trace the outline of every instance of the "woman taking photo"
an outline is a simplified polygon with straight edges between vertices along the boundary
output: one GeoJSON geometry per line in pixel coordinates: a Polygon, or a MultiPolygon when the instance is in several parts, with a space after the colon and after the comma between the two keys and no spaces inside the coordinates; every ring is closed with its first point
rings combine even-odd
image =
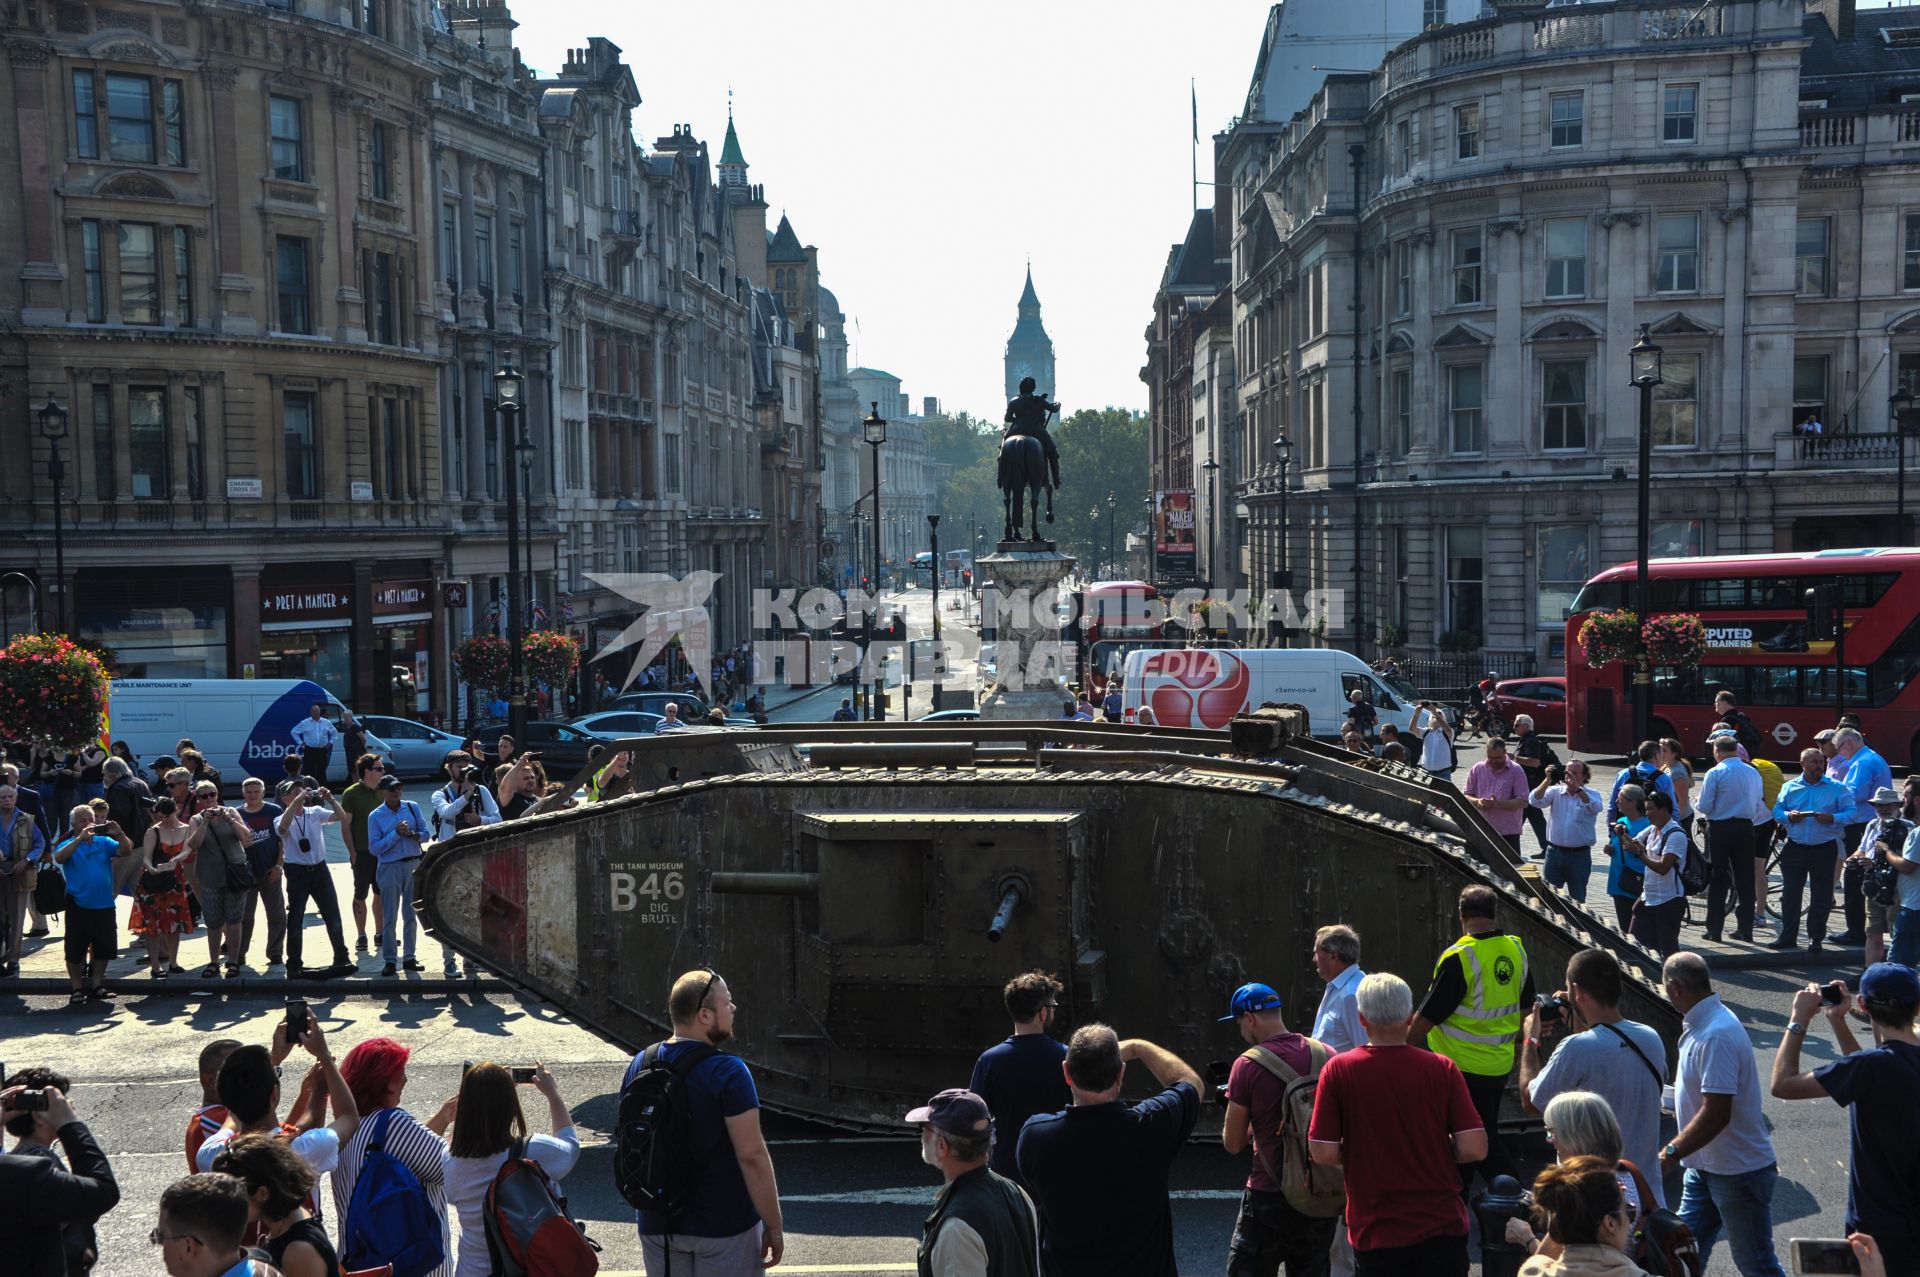
{"type": "Polygon", "coordinates": [[[316,1182],[316,1175],[287,1142],[269,1134],[259,1133],[234,1137],[215,1157],[212,1170],[241,1180],[249,1197],[249,1225],[264,1225],[265,1233],[260,1245],[283,1277],[343,1277],[337,1254],[320,1224],[304,1205],[316,1182]]]}
{"type": "MultiPolygon", "coordinates": [[[[377,1138],[386,1154],[404,1164],[421,1183],[429,1208],[439,1221],[439,1241],[443,1262],[426,1277],[447,1277],[454,1269],[448,1226],[443,1135],[453,1117],[457,1098],[451,1098],[424,1124],[399,1106],[408,1081],[409,1048],[387,1036],[360,1042],[341,1061],[340,1070],[362,1119],[354,1136],[343,1145],[331,1177],[335,1219],[344,1226],[355,1187],[372,1144],[377,1138]]],[[[350,1258],[360,1266],[371,1266],[353,1255],[350,1241],[342,1234],[350,1258]]]]}
{"type": "Polygon", "coordinates": [[[448,1199],[458,1214],[462,1230],[455,1277],[490,1277],[492,1270],[484,1229],[483,1212],[487,1193],[510,1150],[517,1145],[554,1180],[562,1179],[573,1167],[579,1156],[579,1141],[569,1111],[545,1065],[537,1065],[530,1085],[547,1098],[553,1135],[528,1137],[526,1121],[511,1073],[500,1065],[485,1061],[470,1068],[462,1078],[444,1163],[444,1180],[448,1199]]]}
{"type": "Polygon", "coordinates": [[[175,802],[170,796],[157,799],[153,809],[155,821],[143,838],[141,871],[136,888],[134,930],[146,938],[151,978],[165,979],[170,970],[178,970],[174,963],[180,940],[193,927],[179,868],[191,858],[189,827],[180,820],[175,802]]]}
{"type": "Polygon", "coordinates": [[[1557,1245],[1559,1254],[1537,1253],[1523,1262],[1519,1277],[1650,1277],[1627,1257],[1633,1231],[1613,1165],[1599,1157],[1582,1156],[1548,1167],[1537,1179],[1533,1188],[1536,1220],[1546,1228],[1549,1241],[1557,1245]]]}

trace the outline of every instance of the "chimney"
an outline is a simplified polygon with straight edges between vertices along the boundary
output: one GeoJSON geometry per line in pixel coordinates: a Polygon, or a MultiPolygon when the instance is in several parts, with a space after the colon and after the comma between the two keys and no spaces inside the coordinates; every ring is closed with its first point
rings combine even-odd
{"type": "Polygon", "coordinates": [[[1807,5],[1810,10],[1824,16],[1836,40],[1844,42],[1854,39],[1856,27],[1856,0],[1814,0],[1807,5]]]}
{"type": "Polygon", "coordinates": [[[923,410],[922,415],[931,418],[941,416],[940,403],[938,397],[926,396],[923,399],[923,410]]]}

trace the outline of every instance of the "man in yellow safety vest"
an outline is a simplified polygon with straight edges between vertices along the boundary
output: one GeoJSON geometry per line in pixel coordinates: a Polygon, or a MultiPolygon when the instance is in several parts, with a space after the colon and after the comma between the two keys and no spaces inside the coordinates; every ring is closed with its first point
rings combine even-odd
{"type": "Polygon", "coordinates": [[[1462,1165],[1463,1186],[1469,1184],[1476,1166],[1489,1182],[1500,1173],[1519,1177],[1519,1167],[1496,1133],[1502,1095],[1517,1062],[1517,1046],[1524,1020],[1536,1000],[1529,959],[1519,938],[1501,931],[1496,924],[1496,894],[1490,887],[1475,885],[1462,890],[1458,907],[1462,936],[1439,956],[1431,986],[1413,1019],[1409,1039],[1449,1058],[1461,1069],[1476,1110],[1484,1120],[1489,1137],[1487,1158],[1482,1162],[1462,1165]]]}

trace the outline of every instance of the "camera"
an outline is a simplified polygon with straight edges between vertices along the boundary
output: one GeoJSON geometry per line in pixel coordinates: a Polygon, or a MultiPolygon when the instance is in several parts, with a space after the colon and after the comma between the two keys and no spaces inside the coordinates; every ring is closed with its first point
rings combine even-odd
{"type": "Polygon", "coordinates": [[[49,1110],[49,1100],[45,1089],[26,1089],[13,1098],[10,1106],[13,1110],[22,1112],[45,1111],[49,1110]]]}
{"type": "Polygon", "coordinates": [[[1549,781],[1557,783],[1563,779],[1565,769],[1559,764],[1548,764],[1545,769],[1545,775],[1549,781]]]}
{"type": "Polygon", "coordinates": [[[143,794],[141,795],[136,795],[136,801],[141,808],[151,809],[156,806],[158,799],[149,794],[143,794]]]}
{"type": "Polygon", "coordinates": [[[1565,998],[1551,995],[1539,995],[1536,1000],[1536,1010],[1541,1023],[1559,1023],[1563,1021],[1568,1003],[1565,998]]]}
{"type": "Polygon", "coordinates": [[[1227,1102],[1227,1084],[1232,1065],[1231,1061],[1212,1061],[1207,1066],[1207,1102],[1223,1107],[1227,1102]]]}
{"type": "Polygon", "coordinates": [[[482,775],[482,770],[479,766],[469,764],[461,773],[461,779],[465,781],[478,780],[482,775]]]}
{"type": "Polygon", "coordinates": [[[303,789],[310,792],[318,791],[321,787],[320,781],[316,777],[309,775],[303,775],[300,779],[300,784],[303,789]]]}
{"type": "Polygon", "coordinates": [[[1820,996],[1823,1003],[1829,1005],[1841,1005],[1847,1000],[1847,992],[1842,981],[1836,980],[1820,986],[1820,996]]]}

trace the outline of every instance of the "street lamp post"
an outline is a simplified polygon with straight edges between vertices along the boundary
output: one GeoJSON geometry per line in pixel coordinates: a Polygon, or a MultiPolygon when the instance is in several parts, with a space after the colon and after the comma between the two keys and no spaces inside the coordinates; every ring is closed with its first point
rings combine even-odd
{"type": "MultiPolygon", "coordinates": [[[[888,422],[878,414],[878,401],[871,401],[871,412],[863,421],[865,440],[872,450],[874,528],[873,532],[874,594],[878,597],[882,568],[881,478],[880,448],[886,442],[888,422]]],[[[874,669],[870,694],[869,721],[883,721],[884,666],[874,669]]],[[[872,657],[872,646],[869,642],[868,659],[872,657]]]]}
{"type": "MultiPolygon", "coordinates": [[[[1637,549],[1635,588],[1635,609],[1639,625],[1645,627],[1651,607],[1649,571],[1650,521],[1651,412],[1653,388],[1662,382],[1662,348],[1651,340],[1648,324],[1641,324],[1637,343],[1629,351],[1630,383],[1639,390],[1637,549]]],[[[1651,664],[1643,640],[1636,658],[1633,688],[1634,738],[1629,747],[1652,736],[1651,664]]]]}
{"type": "Polygon", "coordinates": [[[1110,576],[1116,579],[1124,576],[1116,562],[1116,551],[1115,526],[1117,510],[1117,497],[1114,491],[1110,490],[1106,501],[1107,509],[1107,534],[1106,559],[1110,576]]]}
{"type": "Polygon", "coordinates": [[[1101,544],[1100,520],[1103,510],[1097,501],[1090,509],[1089,547],[1090,551],[1088,558],[1089,575],[1091,579],[1100,579],[1101,573],[1098,561],[1101,544]]]}
{"type": "MultiPolygon", "coordinates": [[[[509,730],[518,746],[525,744],[527,715],[523,646],[526,600],[521,596],[518,483],[510,467],[507,474],[508,575],[507,597],[509,658],[509,730]]],[[[496,411],[506,418],[503,437],[510,440],[516,439],[522,404],[523,376],[513,365],[510,353],[501,368],[494,374],[496,411]]]]}
{"type": "MultiPolygon", "coordinates": [[[[1284,433],[1276,437],[1273,442],[1279,465],[1279,514],[1278,569],[1273,585],[1287,593],[1283,604],[1291,609],[1291,575],[1289,565],[1289,536],[1288,513],[1290,457],[1293,446],[1291,439],[1284,433]]],[[[1290,630],[1283,619],[1278,627],[1283,646],[1290,647],[1290,630]]]]}
{"type": "Polygon", "coordinates": [[[1215,583],[1215,558],[1217,550],[1217,473],[1220,467],[1216,459],[1210,454],[1202,469],[1206,472],[1208,497],[1207,504],[1207,565],[1205,583],[1209,599],[1215,583]]]}
{"type": "MultiPolygon", "coordinates": [[[[936,666],[940,663],[942,628],[939,598],[941,567],[938,530],[941,515],[929,513],[926,518],[929,527],[930,547],[932,558],[930,575],[932,579],[932,634],[936,666]]],[[[932,710],[937,711],[943,709],[944,669],[936,668],[932,677],[931,694],[932,710]]]]}
{"type": "Polygon", "coordinates": [[[1900,384],[1890,399],[1890,416],[1894,431],[1897,463],[1896,541],[1903,546],[1907,540],[1907,524],[1905,516],[1906,463],[1909,437],[1913,430],[1912,415],[1914,396],[1906,384],[1900,384]]]}
{"type": "Polygon", "coordinates": [[[1153,583],[1156,575],[1157,563],[1157,531],[1155,517],[1155,499],[1150,491],[1143,501],[1146,517],[1147,581],[1153,583]]]}
{"type": "Polygon", "coordinates": [[[55,615],[59,634],[68,634],[68,593],[64,569],[64,533],[63,490],[65,469],[62,445],[67,433],[68,411],[60,406],[49,391],[47,400],[39,412],[41,432],[49,444],[49,475],[53,492],[56,606],[55,615]]]}

